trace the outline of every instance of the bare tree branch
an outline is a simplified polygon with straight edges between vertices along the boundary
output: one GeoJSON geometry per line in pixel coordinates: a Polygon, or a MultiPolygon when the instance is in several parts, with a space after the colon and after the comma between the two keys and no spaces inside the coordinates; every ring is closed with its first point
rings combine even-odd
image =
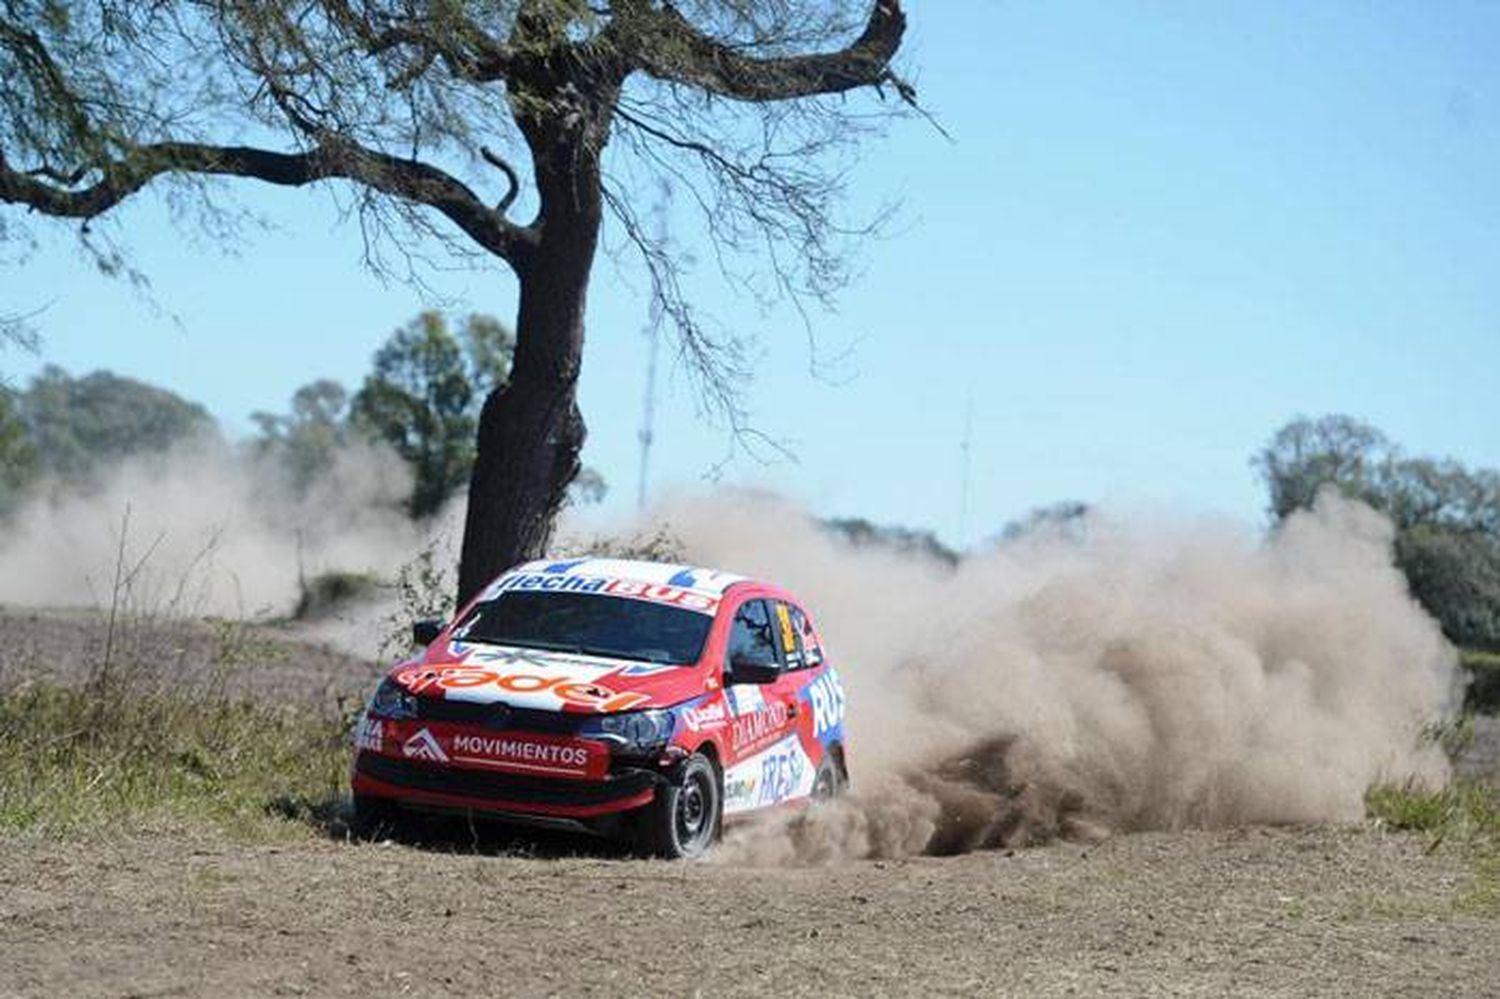
{"type": "Polygon", "coordinates": [[[914,103],[915,91],[893,75],[889,67],[904,34],[907,21],[898,0],[876,0],[864,30],[852,44],[836,52],[776,58],[753,58],[705,34],[692,24],[670,3],[657,4],[636,0],[618,5],[621,40],[633,43],[629,56],[649,75],[657,79],[695,86],[720,96],[747,102],[775,101],[837,93],[891,81],[904,101],[914,103]]]}
{"type": "Polygon", "coordinates": [[[510,222],[500,212],[485,205],[467,185],[437,167],[422,162],[396,158],[336,137],[328,137],[320,144],[302,153],[282,153],[250,147],[166,142],[137,147],[130,156],[98,167],[99,180],[81,190],[41,182],[29,173],[13,170],[0,152],[0,201],[23,204],[52,216],[91,219],[126,199],[161,174],[182,173],[244,177],[284,186],[300,186],[326,179],[345,179],[360,182],[383,193],[434,207],[489,252],[501,257],[518,270],[524,268],[535,234],[510,222]]]}
{"type": "Polygon", "coordinates": [[[503,216],[508,210],[518,196],[520,188],[520,179],[514,167],[487,147],[481,147],[480,151],[483,158],[505,174],[509,185],[507,190],[495,207],[495,211],[503,216]]]}

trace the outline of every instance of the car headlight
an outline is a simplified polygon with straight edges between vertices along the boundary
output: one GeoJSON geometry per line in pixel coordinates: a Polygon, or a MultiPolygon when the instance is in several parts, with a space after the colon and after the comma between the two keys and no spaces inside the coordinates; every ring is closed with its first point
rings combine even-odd
{"type": "Polygon", "coordinates": [[[658,709],[605,714],[585,719],[579,729],[579,736],[611,743],[628,752],[645,754],[660,748],[670,739],[673,728],[673,717],[670,711],[658,709]]]}
{"type": "Polygon", "coordinates": [[[391,719],[409,719],[417,717],[418,711],[417,698],[388,677],[381,681],[370,701],[367,712],[371,715],[391,719]]]}

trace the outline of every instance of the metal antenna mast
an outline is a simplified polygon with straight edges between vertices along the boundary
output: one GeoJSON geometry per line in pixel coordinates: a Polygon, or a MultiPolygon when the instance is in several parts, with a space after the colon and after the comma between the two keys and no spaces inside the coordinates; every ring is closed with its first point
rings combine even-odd
{"type": "Polygon", "coordinates": [[[650,451],[654,440],[654,416],[656,396],[656,380],[660,339],[661,314],[659,302],[652,301],[648,323],[643,332],[648,341],[648,365],[644,398],[642,423],[638,433],[640,452],[637,503],[637,509],[642,510],[646,505],[650,451]]]}
{"type": "Polygon", "coordinates": [[[967,546],[967,527],[970,481],[973,411],[973,397],[971,389],[965,406],[963,435],[960,443],[961,459],[961,475],[957,546],[961,552],[967,546]]]}

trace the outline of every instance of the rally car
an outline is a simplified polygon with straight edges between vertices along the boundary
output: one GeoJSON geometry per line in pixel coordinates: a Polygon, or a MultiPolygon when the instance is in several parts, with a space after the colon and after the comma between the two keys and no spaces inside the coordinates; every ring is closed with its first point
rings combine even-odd
{"type": "Polygon", "coordinates": [[[810,616],[794,597],[777,587],[717,571],[649,562],[588,558],[524,564],[498,577],[449,623],[421,622],[412,631],[423,652],[389,670],[356,725],[352,785],[356,825],[368,829],[394,821],[407,811],[457,811],[629,837],[646,852],[669,857],[696,857],[712,846],[725,818],[836,795],[846,783],[843,689],[810,616]]]}

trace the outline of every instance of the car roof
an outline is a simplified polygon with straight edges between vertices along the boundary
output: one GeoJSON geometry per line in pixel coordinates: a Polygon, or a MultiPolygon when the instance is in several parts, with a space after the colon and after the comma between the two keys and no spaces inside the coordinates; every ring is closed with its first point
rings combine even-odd
{"type": "Polygon", "coordinates": [[[575,558],[556,560],[543,559],[525,563],[506,572],[502,578],[519,574],[557,574],[577,576],[616,578],[645,583],[678,587],[721,597],[728,588],[738,583],[751,582],[747,577],[712,569],[674,563],[585,556],[575,558]]]}

